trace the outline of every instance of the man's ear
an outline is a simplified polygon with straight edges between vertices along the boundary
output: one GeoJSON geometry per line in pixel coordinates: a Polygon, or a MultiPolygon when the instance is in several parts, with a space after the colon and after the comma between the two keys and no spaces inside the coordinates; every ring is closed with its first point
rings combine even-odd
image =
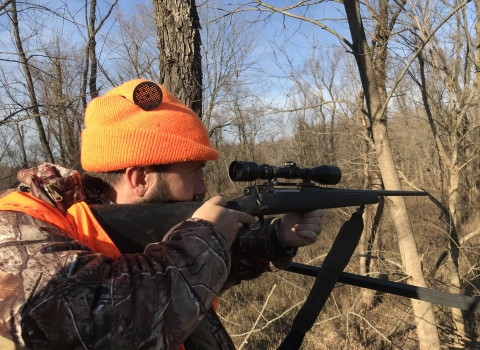
{"type": "Polygon", "coordinates": [[[149,174],[146,167],[138,166],[133,167],[126,168],[125,174],[125,178],[129,189],[133,197],[142,198],[144,197],[149,187],[153,186],[152,181],[152,176],[148,176],[149,174]]]}

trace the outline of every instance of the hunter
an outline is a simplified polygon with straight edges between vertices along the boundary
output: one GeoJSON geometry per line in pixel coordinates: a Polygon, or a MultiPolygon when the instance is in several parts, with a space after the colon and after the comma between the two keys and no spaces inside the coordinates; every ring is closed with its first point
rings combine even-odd
{"type": "Polygon", "coordinates": [[[88,205],[187,201],[202,199],[207,190],[201,171],[207,161],[218,159],[218,153],[210,144],[207,131],[199,118],[162,86],[150,81],[138,79],[127,82],[92,100],[87,107],[81,145],[81,162],[84,174],[48,163],[18,172],[19,187],[0,193],[0,349],[227,349],[234,349],[233,343],[215,312],[217,296],[227,289],[245,280],[256,278],[264,272],[287,268],[298,248],[315,242],[323,213],[320,209],[306,214],[286,213],[279,219],[271,219],[257,230],[241,229],[239,224],[253,224],[256,220],[248,214],[225,208],[226,200],[219,196],[209,199],[187,220],[173,227],[161,242],[148,245],[142,254],[122,254],[92,214],[88,205]]]}

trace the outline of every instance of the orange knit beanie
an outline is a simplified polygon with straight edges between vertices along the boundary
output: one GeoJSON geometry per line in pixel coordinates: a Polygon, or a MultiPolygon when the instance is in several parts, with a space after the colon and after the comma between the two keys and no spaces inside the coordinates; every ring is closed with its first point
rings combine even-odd
{"type": "Polygon", "coordinates": [[[186,161],[205,160],[214,160],[218,158],[218,153],[210,144],[208,134],[203,124],[197,115],[177,99],[161,85],[142,79],[136,79],[123,84],[92,100],[87,107],[85,115],[85,127],[82,132],[81,161],[84,170],[95,172],[104,172],[124,169],[128,167],[167,164],[186,161]]]}

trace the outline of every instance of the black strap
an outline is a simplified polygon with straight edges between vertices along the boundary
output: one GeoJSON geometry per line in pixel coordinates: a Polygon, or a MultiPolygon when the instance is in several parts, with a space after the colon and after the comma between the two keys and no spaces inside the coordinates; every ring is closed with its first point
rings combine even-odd
{"type": "Polygon", "coordinates": [[[364,206],[362,205],[342,226],[325,260],[313,286],[304,304],[296,316],[292,325],[292,329],[280,346],[277,350],[299,350],[306,332],[312,328],[319,314],[331,293],[335,285],[354,252],[361,236],[364,226],[362,217],[364,206]]]}
{"type": "MultiPolygon", "coordinates": [[[[454,294],[437,290],[386,280],[364,276],[343,272],[337,281],[341,283],[387,293],[404,297],[428,302],[440,305],[456,308],[471,312],[480,313],[480,297],[472,297],[464,295],[454,294]]],[[[291,263],[286,270],[287,271],[312,277],[316,277],[322,268],[296,263],[291,263]]]]}

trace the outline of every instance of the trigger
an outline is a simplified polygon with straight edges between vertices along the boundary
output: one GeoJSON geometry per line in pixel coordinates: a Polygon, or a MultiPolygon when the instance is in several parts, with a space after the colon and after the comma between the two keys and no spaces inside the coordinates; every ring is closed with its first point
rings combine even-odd
{"type": "Polygon", "coordinates": [[[243,229],[251,231],[258,230],[264,226],[264,221],[263,216],[259,216],[259,220],[253,224],[243,224],[243,229]]]}

